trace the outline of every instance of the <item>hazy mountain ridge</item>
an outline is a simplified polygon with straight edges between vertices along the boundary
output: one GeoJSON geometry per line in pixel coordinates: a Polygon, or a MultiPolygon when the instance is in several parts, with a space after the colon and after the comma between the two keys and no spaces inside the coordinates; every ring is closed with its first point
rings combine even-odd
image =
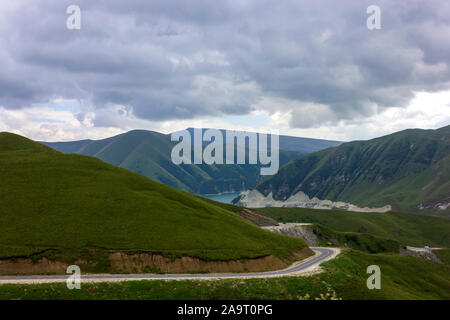
{"type": "Polygon", "coordinates": [[[271,193],[274,199],[283,201],[300,191],[311,197],[336,201],[343,201],[362,206],[378,206],[391,205],[396,210],[406,210],[441,213],[448,216],[450,199],[450,125],[436,130],[410,129],[367,141],[357,141],[345,143],[337,147],[327,149],[301,157],[287,164],[279,170],[278,174],[261,181],[255,188],[265,196],[271,193]]]}
{"type": "MultiPolygon", "coordinates": [[[[171,151],[176,142],[170,141],[170,136],[156,132],[143,130],[134,130],[123,134],[100,140],[84,140],[68,142],[41,142],[44,144],[65,153],[77,153],[97,157],[109,163],[144,175],[155,180],[186,191],[202,194],[244,190],[256,184],[261,178],[259,165],[208,165],[204,164],[196,165],[175,165],[170,159],[171,151]]],[[[280,136],[280,166],[306,152],[312,152],[319,149],[339,144],[341,142],[325,140],[280,136]]],[[[193,128],[186,129],[192,133],[193,128]]]]}

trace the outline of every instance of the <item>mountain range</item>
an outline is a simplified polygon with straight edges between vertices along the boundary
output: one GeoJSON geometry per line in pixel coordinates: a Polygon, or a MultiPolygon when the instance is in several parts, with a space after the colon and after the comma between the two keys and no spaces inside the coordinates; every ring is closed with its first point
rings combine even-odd
{"type": "Polygon", "coordinates": [[[284,201],[301,191],[309,197],[334,201],[342,201],[361,206],[380,206],[391,205],[394,210],[441,214],[450,217],[450,125],[436,130],[409,129],[367,141],[355,141],[302,156],[284,165],[277,174],[261,181],[253,188],[266,197],[271,195],[274,200],[284,201]]]}
{"type": "MultiPolygon", "coordinates": [[[[63,153],[75,153],[97,157],[109,163],[141,174],[152,179],[188,192],[199,194],[211,194],[244,190],[253,186],[261,179],[260,172],[260,165],[242,164],[228,165],[186,164],[176,165],[171,160],[171,151],[176,142],[172,142],[169,134],[164,134],[152,131],[140,130],[134,130],[123,134],[100,140],[83,140],[67,142],[40,142],[63,153]]],[[[280,152],[280,166],[304,154],[341,144],[335,141],[285,136],[279,136],[280,152]]],[[[193,128],[188,128],[189,133],[193,134],[193,128]]]]}

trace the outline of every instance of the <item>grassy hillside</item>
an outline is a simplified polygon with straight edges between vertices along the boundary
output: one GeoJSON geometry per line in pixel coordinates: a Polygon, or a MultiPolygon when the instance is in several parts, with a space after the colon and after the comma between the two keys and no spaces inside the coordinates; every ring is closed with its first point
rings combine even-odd
{"type": "Polygon", "coordinates": [[[83,283],[80,290],[67,290],[66,283],[32,285],[0,285],[0,299],[227,299],[263,299],[267,300],[282,299],[360,299],[450,299],[450,266],[437,264],[426,260],[393,254],[366,254],[357,251],[345,250],[336,260],[332,260],[322,265],[327,272],[307,277],[286,277],[280,278],[202,281],[181,280],[175,281],[135,281],[116,283],[83,283]],[[366,268],[370,265],[379,265],[381,270],[381,290],[368,290],[366,286],[367,275],[366,268]]]}
{"type": "Polygon", "coordinates": [[[352,232],[339,232],[322,225],[311,225],[310,227],[314,235],[316,236],[320,246],[326,246],[350,248],[369,253],[386,253],[390,252],[395,253],[399,253],[401,245],[397,240],[387,239],[366,233],[352,232]]]}
{"type": "Polygon", "coordinates": [[[292,252],[305,246],[301,240],[285,237],[261,230],[232,212],[217,206],[211,202],[153,181],[141,175],[108,164],[96,158],[73,154],[64,154],[20,136],[8,133],[0,133],[0,257],[25,256],[48,249],[54,250],[59,254],[74,257],[86,248],[140,252],[155,252],[171,256],[187,255],[207,259],[223,260],[258,257],[271,254],[281,257],[288,257],[292,252]]]}
{"type": "Polygon", "coordinates": [[[307,155],[292,161],[280,169],[277,175],[268,178],[259,183],[256,188],[265,195],[272,193],[275,199],[284,200],[299,191],[306,193],[309,197],[354,203],[360,206],[383,206],[391,203],[394,210],[403,211],[428,212],[435,213],[450,217],[450,207],[444,208],[450,201],[450,125],[437,130],[407,130],[367,141],[355,141],[307,155]]]}
{"type": "Polygon", "coordinates": [[[436,247],[450,247],[450,221],[444,218],[422,215],[407,213],[392,212],[382,213],[369,213],[353,212],[338,210],[324,210],[297,208],[265,208],[257,210],[280,222],[291,222],[314,223],[334,230],[340,232],[352,232],[370,234],[379,237],[395,240],[404,245],[421,247],[426,245],[436,247]]]}
{"type": "Polygon", "coordinates": [[[444,263],[448,265],[450,265],[450,249],[441,249],[437,250],[433,250],[433,251],[438,258],[444,263]]]}
{"type": "MultiPolygon", "coordinates": [[[[196,165],[174,165],[171,160],[171,151],[176,142],[171,142],[170,136],[156,132],[141,130],[135,130],[102,140],[86,140],[67,142],[45,142],[43,143],[62,152],[69,153],[77,153],[97,157],[111,164],[139,173],[155,180],[188,192],[203,194],[209,194],[237,190],[244,190],[256,184],[261,178],[259,165],[208,165],[204,164],[196,165]]],[[[333,141],[282,136],[280,140],[280,166],[303,154],[339,144],[339,142],[333,141]]],[[[190,129],[193,135],[193,129],[190,129]]]]}

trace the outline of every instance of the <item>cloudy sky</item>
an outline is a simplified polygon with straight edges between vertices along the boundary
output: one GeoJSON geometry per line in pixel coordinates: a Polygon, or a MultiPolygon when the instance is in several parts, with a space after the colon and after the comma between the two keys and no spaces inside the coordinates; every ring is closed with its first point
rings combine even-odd
{"type": "Polygon", "coordinates": [[[277,130],[281,133],[300,136],[344,140],[366,139],[408,128],[436,128],[450,124],[450,2],[446,0],[436,1],[398,0],[382,1],[290,0],[276,1],[174,0],[150,1],[129,0],[117,1],[13,0],[0,2],[0,131],[15,132],[34,139],[51,141],[106,137],[132,129],[143,129],[170,132],[188,127],[210,127],[264,131],[277,130]],[[366,25],[368,5],[377,4],[381,10],[381,29],[369,30],[366,25]],[[66,25],[68,5],[81,7],[81,29],[69,30],[66,25]]]}

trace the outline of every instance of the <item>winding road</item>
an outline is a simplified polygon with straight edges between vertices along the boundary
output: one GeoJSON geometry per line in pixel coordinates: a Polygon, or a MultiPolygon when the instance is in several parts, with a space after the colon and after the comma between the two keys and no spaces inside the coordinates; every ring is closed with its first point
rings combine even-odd
{"type": "MultiPolygon", "coordinates": [[[[315,252],[314,256],[296,263],[285,269],[266,272],[250,273],[220,273],[198,274],[95,274],[81,275],[81,282],[101,282],[120,281],[143,280],[198,279],[212,279],[235,278],[253,278],[276,277],[292,275],[296,275],[308,272],[313,271],[323,262],[332,259],[339,253],[339,249],[331,248],[322,248],[316,247],[311,249],[315,252]]],[[[36,283],[59,282],[64,282],[68,279],[69,275],[37,275],[35,276],[0,276],[0,284],[13,283],[36,283]]]]}

